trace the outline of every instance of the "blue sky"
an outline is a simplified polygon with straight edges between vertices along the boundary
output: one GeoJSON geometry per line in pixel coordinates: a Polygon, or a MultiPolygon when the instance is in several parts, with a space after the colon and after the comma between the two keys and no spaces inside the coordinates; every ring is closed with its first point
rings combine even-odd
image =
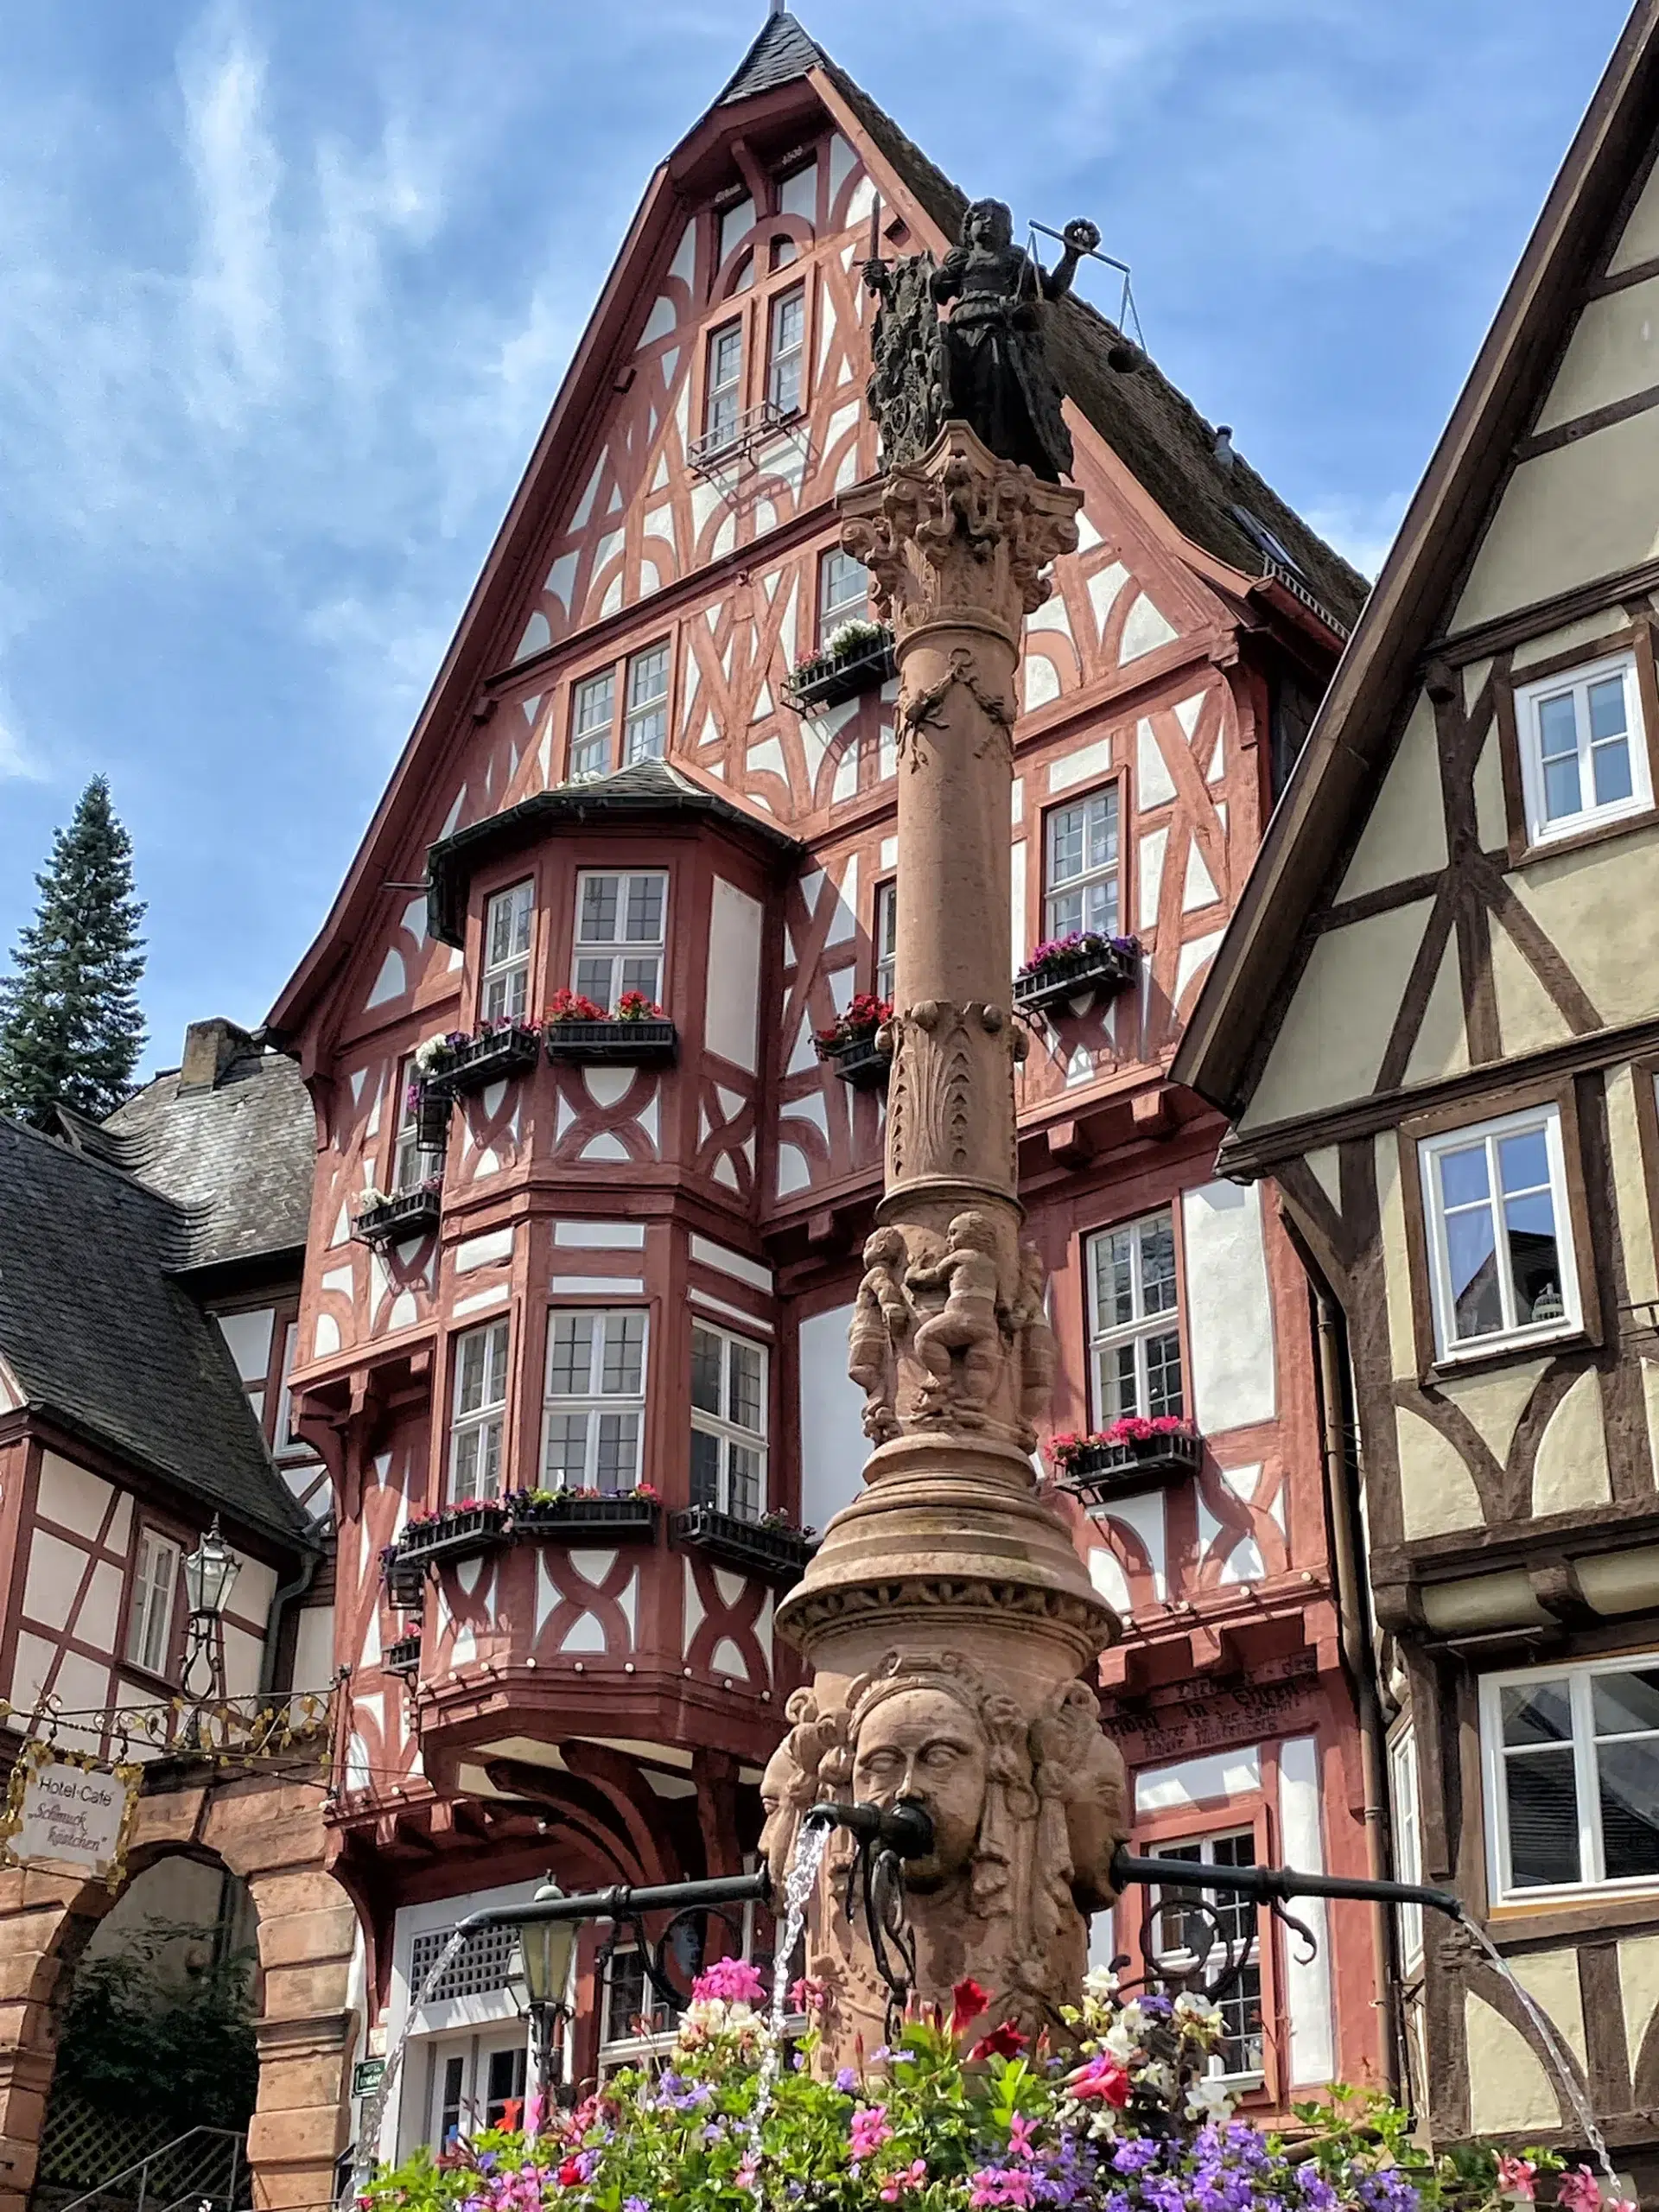
{"type": "MultiPolygon", "coordinates": [[[[33,905],[32,874],[89,774],[108,773],[149,903],[150,1065],[175,1065],[186,1020],[213,1013],[259,1020],[321,919],[416,710],[650,168],[709,101],[760,24],[760,0],[59,0],[0,19],[0,944],[10,948],[33,905]]],[[[1624,0],[802,0],[805,25],[961,184],[1051,224],[1086,213],[1131,264],[1147,340],[1160,364],[1280,490],[1369,571],[1384,550],[1624,16],[1624,0]]]]}

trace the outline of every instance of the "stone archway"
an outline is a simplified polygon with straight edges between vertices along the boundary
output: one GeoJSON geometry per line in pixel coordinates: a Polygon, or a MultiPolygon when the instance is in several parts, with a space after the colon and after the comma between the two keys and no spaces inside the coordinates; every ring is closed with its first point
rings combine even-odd
{"type": "MultiPolygon", "coordinates": [[[[334,2163],[345,2142],[346,2070],[354,2036],[350,1989],[357,1918],[346,1895],[326,1870],[321,1790],[316,1784],[257,1777],[141,1796],[130,1853],[135,1870],[175,1852],[211,1855],[245,1882],[255,1911],[264,2002],[255,2027],[259,2055],[258,2095],[247,2139],[256,2207],[268,2212],[327,2205],[333,2196],[334,2163]]],[[[54,2061],[60,1990],[111,1900],[103,1885],[16,1868],[0,1871],[0,2212],[27,2212],[54,2061]]]]}

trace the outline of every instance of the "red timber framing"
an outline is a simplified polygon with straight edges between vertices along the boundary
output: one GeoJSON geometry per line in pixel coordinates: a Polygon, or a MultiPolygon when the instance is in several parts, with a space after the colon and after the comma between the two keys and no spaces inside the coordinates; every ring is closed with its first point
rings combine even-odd
{"type": "MultiPolygon", "coordinates": [[[[877,890],[893,873],[893,685],[802,715],[785,696],[791,670],[819,648],[823,561],[838,543],[835,495],[874,469],[859,265],[874,221],[884,253],[946,249],[960,200],[785,16],[756,48],[786,63],[715,106],[653,178],[427,703],[327,923],[270,1017],[317,1103],[319,1161],[294,1382],[302,1432],[328,1459],[339,1516],[337,1659],[350,1672],[332,1857],[370,1931],[371,2011],[392,2004],[400,1915],[552,1870],[567,1887],[732,1871],[756,1845],[761,1773],[798,1675],[772,1629],[773,1586],[674,1531],[702,1467],[725,1502],[820,1522],[855,1492],[864,1450],[843,1332],[880,1185],[883,1094],[841,1081],[812,1040],[874,977],[877,890]],[[389,1188],[406,1066],[422,1041],[477,1022],[492,898],[528,883],[526,1016],[582,980],[585,884],[645,878],[635,944],[677,1040],[670,1064],[532,1064],[461,1096],[448,1116],[439,1224],[378,1249],[351,1238],[364,1187],[389,1188]],[[406,1614],[389,1602],[379,1553],[485,1464],[497,1489],[535,1484],[572,1391],[548,1399],[550,1329],[568,1313],[645,1316],[640,1373],[639,1473],[661,1500],[647,1539],[523,1536],[434,1567],[406,1614]],[[739,325],[738,413],[766,404],[774,300],[799,287],[804,308],[798,410],[723,451],[709,451],[711,340],[739,325]],[[461,1420],[497,1423],[488,1446],[454,1443],[458,1375],[483,1376],[461,1420]],[[416,1671],[388,1672],[387,1648],[419,1629],[416,1671]]],[[[1166,1071],[1272,804],[1271,741],[1281,697],[1323,687],[1342,637],[1361,583],[1247,472],[1230,483],[1206,426],[1157,379],[1180,424],[1192,499],[1167,512],[1082,403],[1070,408],[1085,502],[1081,543],[1030,628],[1017,747],[1010,973],[1050,929],[1074,849],[1143,951],[1134,987],[1033,1022],[1021,1089],[1020,1169],[1064,1351],[1056,1428],[1091,1425],[1090,1238],[1153,1216],[1168,1222],[1185,1408],[1206,1435],[1202,1474],[1077,1523],[1099,1584],[1124,1609],[1125,1635],[1103,1666],[1103,1715],[1130,1749],[1152,1837],[1253,1824],[1262,1849],[1364,1872],[1363,1789],[1327,1553],[1311,1311],[1275,1201],[1214,1183],[1219,1122],[1166,1071]],[[1230,515],[1241,498],[1267,507],[1320,587],[1274,583],[1230,515]],[[1079,832],[1055,817],[1113,795],[1079,832]]],[[[1370,1920],[1337,1916],[1316,1982],[1268,1967],[1266,2101],[1322,2080],[1384,2078],[1370,1920]]],[[[578,2022],[578,2067],[597,2062],[594,2005],[578,2022]]]]}

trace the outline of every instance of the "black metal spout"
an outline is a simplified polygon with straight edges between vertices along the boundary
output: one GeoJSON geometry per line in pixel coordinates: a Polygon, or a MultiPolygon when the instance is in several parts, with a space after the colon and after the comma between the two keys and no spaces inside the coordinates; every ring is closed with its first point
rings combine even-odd
{"type": "Polygon", "coordinates": [[[930,1856],[934,1847],[933,1822],[924,1807],[912,1799],[901,1799],[888,1809],[868,1802],[843,1803],[830,1802],[813,1805],[804,1816],[804,1824],[843,1828],[868,1844],[892,1851],[899,1859],[909,1860],[930,1856]]]}
{"type": "Polygon", "coordinates": [[[1249,1897],[1270,1904],[1281,1904],[1296,1897],[1315,1897],[1421,1906],[1460,1922],[1465,1916],[1461,1900],[1451,1891],[1422,1885],[1259,1866],[1224,1867],[1186,1860],[1132,1855],[1121,1846],[1109,1870],[1114,1885],[1120,1889],[1134,1883],[1249,1897]]]}
{"type": "Polygon", "coordinates": [[[653,1885],[616,1885],[607,1890],[560,1897],[548,1900],[480,1910],[456,1923],[459,1930],[468,1935],[495,1928],[566,1921],[625,1920],[659,1911],[683,1912],[754,1902],[770,1902],[771,1877],[764,1866],[752,1872],[653,1885]]]}

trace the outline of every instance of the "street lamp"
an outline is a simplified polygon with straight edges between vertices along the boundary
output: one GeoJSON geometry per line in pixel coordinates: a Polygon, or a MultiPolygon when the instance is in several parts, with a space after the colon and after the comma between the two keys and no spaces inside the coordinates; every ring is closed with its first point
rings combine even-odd
{"type": "MultiPolygon", "coordinates": [[[[527,1918],[518,1925],[522,1971],[528,1995],[535,2065],[535,2088],[544,2116],[548,2105],[556,2048],[562,2050],[562,2029],[569,2014],[565,1995],[582,1925],[577,1918],[527,1918]]],[[[537,1890],[532,1904],[540,1906],[563,1901],[566,1893],[550,1876],[537,1890]]]]}
{"type": "MultiPolygon", "coordinates": [[[[206,1657],[210,1671],[206,1695],[211,1695],[219,1681],[215,1630],[226,1610],[242,1563],[222,1535],[217,1513],[209,1529],[182,1563],[189,1617],[183,1687],[200,1704],[200,1697],[191,1686],[197,1659],[206,1657]]],[[[196,1716],[199,1732],[200,1713],[196,1716]]]]}

